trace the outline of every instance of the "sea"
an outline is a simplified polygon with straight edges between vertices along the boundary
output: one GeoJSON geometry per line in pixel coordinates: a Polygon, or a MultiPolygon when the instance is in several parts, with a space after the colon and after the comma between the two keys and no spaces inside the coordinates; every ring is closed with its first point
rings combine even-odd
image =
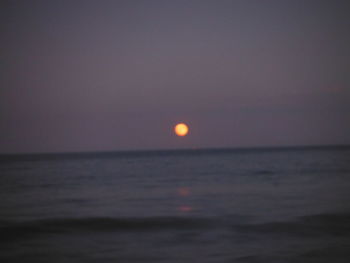
{"type": "Polygon", "coordinates": [[[265,262],[350,262],[350,146],[328,146],[324,147],[264,148],[248,149],[207,149],[53,154],[0,155],[0,262],[148,262],[201,262],[265,262]]]}

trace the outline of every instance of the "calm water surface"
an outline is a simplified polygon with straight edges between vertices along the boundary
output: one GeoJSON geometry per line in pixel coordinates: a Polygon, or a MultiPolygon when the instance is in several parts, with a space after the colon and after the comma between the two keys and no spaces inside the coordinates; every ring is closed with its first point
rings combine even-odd
{"type": "Polygon", "coordinates": [[[0,156],[0,262],[350,262],[350,147],[319,147],[313,148],[175,151],[11,156],[0,156]]]}

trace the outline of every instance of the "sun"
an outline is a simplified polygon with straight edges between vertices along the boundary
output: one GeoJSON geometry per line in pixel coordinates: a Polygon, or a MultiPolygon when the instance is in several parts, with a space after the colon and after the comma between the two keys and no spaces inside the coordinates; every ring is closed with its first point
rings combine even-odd
{"type": "Polygon", "coordinates": [[[187,135],[189,130],[188,126],[184,123],[181,123],[177,124],[174,128],[175,133],[179,136],[185,136],[187,135]]]}

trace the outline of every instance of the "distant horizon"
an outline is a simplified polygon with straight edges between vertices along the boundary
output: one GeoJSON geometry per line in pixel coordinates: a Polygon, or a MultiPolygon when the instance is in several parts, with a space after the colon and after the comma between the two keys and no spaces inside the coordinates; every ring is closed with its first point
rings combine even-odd
{"type": "Polygon", "coordinates": [[[290,149],[298,149],[327,148],[346,148],[350,147],[350,144],[317,144],[313,145],[309,144],[303,145],[292,145],[270,146],[251,146],[229,147],[214,147],[192,148],[168,148],[146,149],[131,149],[109,150],[98,150],[76,151],[68,151],[46,152],[7,152],[0,152],[0,156],[7,156],[42,155],[66,155],[73,154],[71,155],[80,154],[94,154],[123,153],[144,153],[171,152],[175,152],[206,151],[221,151],[257,150],[290,149]]]}

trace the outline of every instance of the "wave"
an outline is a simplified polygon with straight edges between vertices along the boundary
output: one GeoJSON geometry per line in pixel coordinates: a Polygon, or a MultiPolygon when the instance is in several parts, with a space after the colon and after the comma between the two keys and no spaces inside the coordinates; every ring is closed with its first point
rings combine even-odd
{"type": "Polygon", "coordinates": [[[293,221],[281,222],[268,222],[268,223],[232,226],[237,231],[271,234],[286,234],[290,235],[303,236],[322,236],[326,235],[339,236],[350,236],[350,213],[338,213],[336,214],[323,214],[311,215],[300,217],[293,221]]]}
{"type": "Polygon", "coordinates": [[[63,218],[47,219],[19,222],[0,221],[0,237],[19,237],[39,234],[84,232],[95,231],[150,231],[170,229],[195,229],[209,227],[212,223],[210,219],[196,218],[161,217],[151,217],[147,218],[63,218]]]}
{"type": "Polygon", "coordinates": [[[223,218],[166,217],[128,218],[57,218],[18,222],[0,221],[0,241],[8,240],[24,237],[34,237],[38,235],[51,234],[58,234],[88,232],[142,231],[185,230],[197,230],[208,231],[220,228],[229,231],[251,234],[251,233],[258,234],[280,235],[315,236],[325,235],[340,236],[346,236],[350,237],[350,213],[344,214],[324,214],[307,216],[301,217],[291,221],[283,222],[253,223],[249,223],[243,222],[243,217],[237,223],[237,217],[223,218]]]}

